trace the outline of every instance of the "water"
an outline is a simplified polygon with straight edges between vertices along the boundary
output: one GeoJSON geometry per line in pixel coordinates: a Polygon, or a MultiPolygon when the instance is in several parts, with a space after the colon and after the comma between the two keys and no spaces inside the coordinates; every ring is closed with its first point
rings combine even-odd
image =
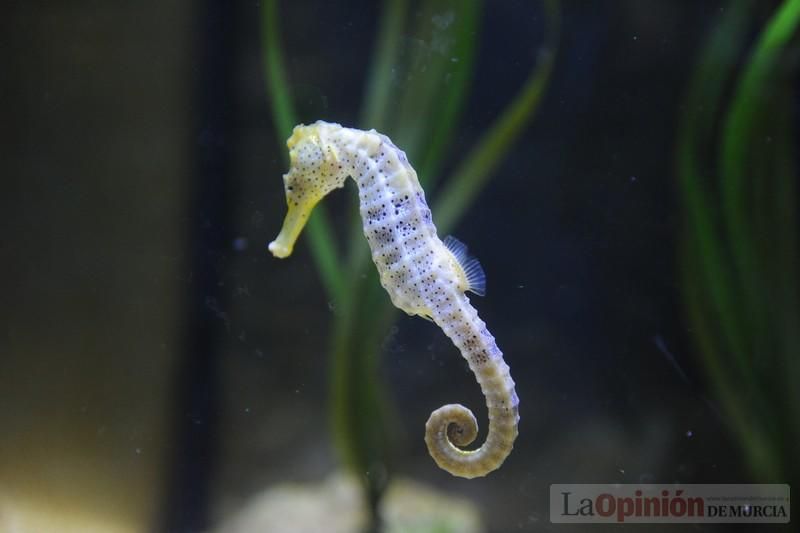
{"type": "MultiPolygon", "coordinates": [[[[569,483],[633,484],[790,483],[797,479],[798,392],[796,155],[796,47],[792,3],[669,2],[561,3],[386,2],[396,8],[383,23],[381,3],[297,2],[230,3],[175,1],[166,6],[20,6],[9,19],[8,142],[4,143],[4,333],[0,338],[0,531],[355,531],[379,514],[378,528],[400,523],[415,531],[533,531],[571,528],[551,523],[549,485],[569,483]],[[321,119],[385,133],[418,172],[440,236],[456,235],[480,261],[487,277],[486,297],[469,296],[509,363],[520,401],[519,436],[506,463],[483,479],[461,480],[437,468],[422,441],[428,414],[445,403],[461,403],[474,411],[484,442],[487,420],[486,402],[463,358],[436,324],[394,310],[371,265],[355,212],[356,192],[351,183],[324,200],[325,215],[303,233],[291,258],[275,260],[265,247],[279,231],[286,210],[282,177],[288,168],[286,141],[291,126],[321,119]],[[278,25],[282,63],[269,54],[278,25]],[[281,73],[264,65],[283,66],[288,100],[281,100],[281,73]],[[776,56],[756,53],[768,37],[776,56]]],[[[699,531],[723,531],[724,525],[698,524],[699,531]]]]}

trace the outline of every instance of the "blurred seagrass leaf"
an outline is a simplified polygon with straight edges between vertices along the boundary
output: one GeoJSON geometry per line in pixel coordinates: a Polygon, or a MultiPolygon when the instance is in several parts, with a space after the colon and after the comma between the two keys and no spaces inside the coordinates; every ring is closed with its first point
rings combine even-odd
{"type": "Polygon", "coordinates": [[[545,0],[543,3],[547,19],[545,43],[540,51],[537,63],[518,95],[506,108],[499,118],[494,122],[459,166],[438,195],[433,211],[439,232],[445,234],[451,230],[484,186],[501,160],[510,150],[517,138],[533,116],[538,107],[549,81],[556,55],[560,31],[560,13],[558,2],[554,0],[545,0]]]}
{"type": "Polygon", "coordinates": [[[741,442],[754,472],[761,479],[784,480],[794,455],[785,453],[800,441],[797,383],[800,371],[796,356],[798,344],[798,282],[796,226],[796,178],[791,123],[785,111],[791,101],[789,79],[780,60],[800,21],[800,1],[790,0],[783,3],[758,37],[754,50],[737,80],[729,108],[722,107],[726,84],[734,78],[739,43],[744,43],[754,3],[738,2],[726,13],[709,40],[690,83],[678,146],[678,169],[687,222],[683,244],[684,288],[690,320],[712,381],[732,428],[741,442]],[[715,121],[720,115],[724,117],[717,167],[713,165],[715,121]],[[784,371],[776,378],[775,368],[784,371]]]}
{"type": "Polygon", "coordinates": [[[422,4],[413,18],[417,23],[412,34],[405,41],[407,54],[398,71],[393,110],[387,112],[387,133],[416,166],[421,184],[425,186],[431,178],[430,173],[443,157],[452,129],[464,102],[473,65],[473,58],[477,40],[477,24],[482,2],[475,0],[428,0],[422,4]]]}
{"type": "Polygon", "coordinates": [[[389,103],[392,92],[392,83],[396,76],[396,70],[402,34],[407,13],[408,0],[386,0],[384,4],[377,34],[377,43],[371,62],[360,123],[362,129],[373,128],[382,132],[386,130],[386,116],[390,108],[389,103]]]}
{"type": "Polygon", "coordinates": [[[759,144],[764,124],[773,121],[773,116],[764,113],[774,107],[771,101],[772,94],[781,78],[779,61],[788,43],[795,33],[800,15],[800,0],[787,0],[781,6],[761,35],[744,72],[737,84],[725,123],[722,149],[720,153],[720,169],[725,178],[722,191],[724,216],[730,232],[741,237],[732,243],[738,273],[745,286],[756,288],[757,280],[752,277],[756,255],[752,247],[754,240],[748,221],[748,200],[751,191],[747,188],[756,180],[750,179],[757,170],[757,163],[752,156],[757,150],[752,149],[759,144]]]}
{"type": "MultiPolygon", "coordinates": [[[[283,63],[283,54],[280,42],[280,32],[278,19],[277,0],[264,0],[261,10],[261,34],[265,76],[271,111],[276,130],[279,136],[284,139],[288,138],[297,122],[283,63]]],[[[335,246],[335,241],[326,209],[321,205],[317,205],[307,223],[306,232],[312,257],[329,298],[337,303],[346,299],[345,286],[345,278],[335,246]]],[[[284,160],[288,163],[288,153],[283,150],[284,160]]]]}
{"type": "MultiPolygon", "coordinates": [[[[744,365],[742,326],[733,301],[734,286],[720,233],[719,217],[713,208],[716,204],[711,179],[715,171],[707,162],[709,152],[713,151],[714,124],[722,108],[722,99],[726,85],[733,75],[737,57],[747,30],[753,3],[741,2],[726,12],[713,32],[699,58],[687,91],[685,110],[678,138],[678,169],[687,221],[684,241],[689,247],[683,255],[687,263],[684,268],[694,273],[687,278],[713,307],[708,310],[718,317],[721,341],[732,350],[739,365],[744,365]]],[[[711,361],[720,373],[731,370],[719,361],[711,361]]],[[[719,353],[719,348],[702,351],[713,358],[719,353]]],[[[708,333],[710,343],[719,336],[708,333]]],[[[730,396],[735,392],[729,389],[724,395],[730,396]]],[[[720,384],[728,382],[721,379],[720,384]]]]}
{"type": "Polygon", "coordinates": [[[452,44],[443,52],[445,64],[449,57],[450,65],[446,66],[441,84],[437,92],[438,96],[427,121],[426,140],[420,155],[418,166],[420,181],[423,187],[433,183],[438,175],[439,169],[449,143],[452,139],[452,133],[461,114],[474,68],[474,58],[478,40],[478,23],[482,3],[478,1],[461,2],[457,17],[452,22],[452,44]]]}

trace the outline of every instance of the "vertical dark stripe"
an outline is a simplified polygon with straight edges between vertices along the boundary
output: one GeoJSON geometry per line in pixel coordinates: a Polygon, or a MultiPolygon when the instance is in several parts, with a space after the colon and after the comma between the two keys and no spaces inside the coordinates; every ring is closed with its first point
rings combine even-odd
{"type": "Polygon", "coordinates": [[[203,531],[210,526],[210,498],[216,463],[220,394],[218,350],[227,327],[226,299],[221,288],[228,258],[227,251],[231,238],[231,214],[229,208],[231,173],[233,95],[232,84],[235,47],[234,30],[234,4],[223,0],[204,0],[194,4],[197,10],[192,61],[194,89],[192,116],[193,126],[190,151],[193,155],[189,185],[188,252],[189,262],[187,276],[189,280],[186,300],[184,353],[175,370],[174,412],[169,430],[172,436],[172,447],[167,466],[169,478],[161,516],[156,525],[159,530],[174,533],[203,531]]]}

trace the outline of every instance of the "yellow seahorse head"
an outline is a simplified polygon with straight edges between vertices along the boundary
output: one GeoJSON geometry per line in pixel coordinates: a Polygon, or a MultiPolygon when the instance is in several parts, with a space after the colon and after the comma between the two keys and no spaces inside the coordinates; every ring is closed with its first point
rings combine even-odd
{"type": "Polygon", "coordinates": [[[330,192],[336,188],[342,187],[347,175],[340,162],[337,147],[326,138],[330,124],[318,122],[313,124],[296,126],[287,142],[290,153],[290,170],[283,176],[288,210],[279,236],[269,246],[269,250],[277,257],[284,258],[291,254],[295,243],[316,204],[330,192]]]}

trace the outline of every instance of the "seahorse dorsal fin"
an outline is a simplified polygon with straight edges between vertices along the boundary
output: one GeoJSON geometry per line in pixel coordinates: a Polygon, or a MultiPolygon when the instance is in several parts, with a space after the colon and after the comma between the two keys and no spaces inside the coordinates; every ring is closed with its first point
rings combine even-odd
{"type": "Polygon", "coordinates": [[[476,258],[469,255],[467,246],[462,242],[456,238],[448,235],[442,242],[453,255],[463,272],[465,283],[464,290],[468,290],[480,296],[484,296],[486,292],[486,278],[485,273],[480,263],[476,258]]]}

